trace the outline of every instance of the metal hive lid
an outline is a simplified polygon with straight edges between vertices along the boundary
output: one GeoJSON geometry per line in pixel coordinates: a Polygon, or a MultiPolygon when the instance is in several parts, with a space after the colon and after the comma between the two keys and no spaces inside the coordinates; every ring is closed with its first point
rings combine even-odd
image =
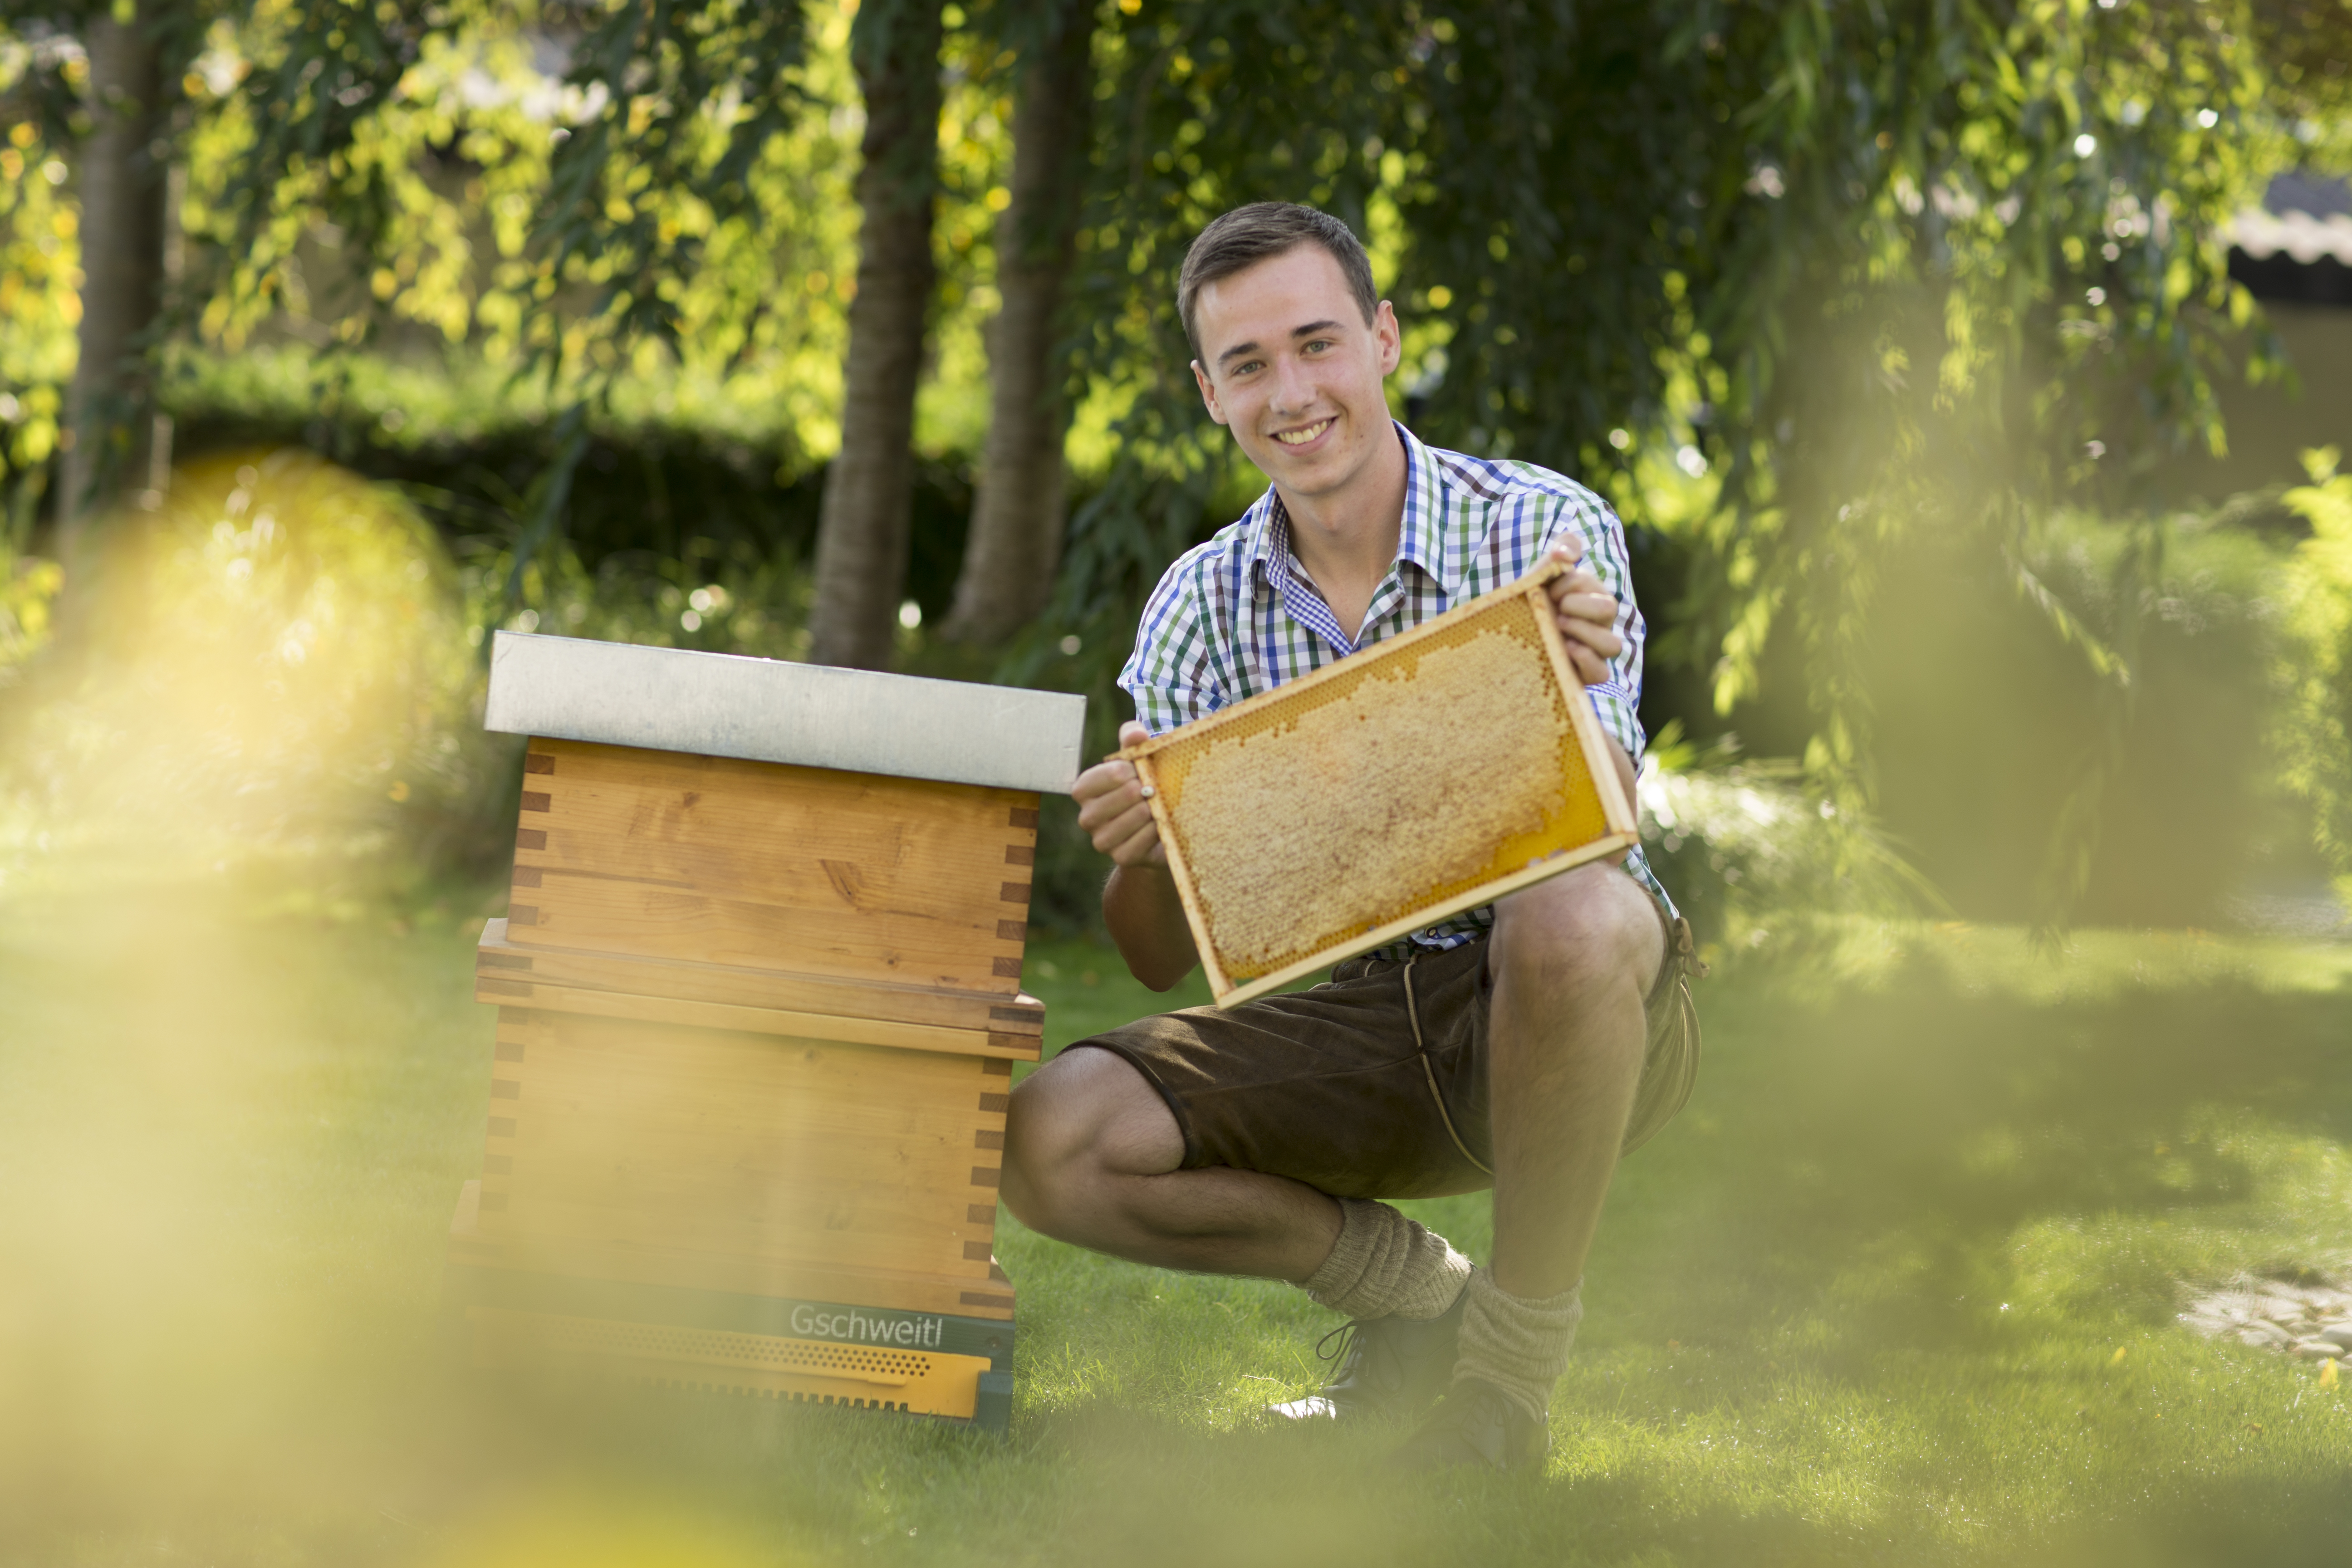
{"type": "Polygon", "coordinates": [[[496,731],[1024,790],[1066,791],[1078,771],[1086,699],[1078,696],[671,648],[500,631],[494,636],[485,728],[496,731]]]}

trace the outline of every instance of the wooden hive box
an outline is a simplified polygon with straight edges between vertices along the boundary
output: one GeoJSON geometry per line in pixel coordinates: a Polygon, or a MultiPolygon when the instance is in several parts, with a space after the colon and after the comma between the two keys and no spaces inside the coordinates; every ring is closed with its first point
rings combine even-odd
{"type": "Polygon", "coordinates": [[[1044,1008],[1018,988],[1041,788],[1066,789],[1076,770],[1083,699],[671,650],[500,633],[493,651],[488,728],[529,735],[509,916],[488,922],[477,952],[477,998],[498,1006],[481,1177],[462,1194],[449,1244],[452,1296],[483,1362],[582,1358],[653,1380],[1002,1424],[1008,1411],[1015,1294],[992,1250],[1012,1061],[1039,1055],[1044,1008]]]}
{"type": "Polygon", "coordinates": [[[1566,568],[1551,564],[1358,654],[1123,752],[1152,791],[1151,806],[1215,1001],[1226,1007],[1637,841],[1636,822],[1549,605],[1545,585],[1566,568]]]}

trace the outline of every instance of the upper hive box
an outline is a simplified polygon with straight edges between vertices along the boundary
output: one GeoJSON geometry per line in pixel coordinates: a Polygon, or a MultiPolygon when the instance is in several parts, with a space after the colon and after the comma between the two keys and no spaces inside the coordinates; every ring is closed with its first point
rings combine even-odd
{"type": "MultiPolygon", "coordinates": [[[[868,984],[1010,997],[1018,991],[1041,790],[1066,790],[1076,771],[1083,698],[640,646],[499,633],[485,727],[534,737],[521,802],[508,942],[628,961],[638,985],[671,996],[724,983],[723,1003],[815,1012],[872,1008],[868,984]]],[[[912,1003],[910,1023],[933,1021],[939,1005],[912,1003]]]]}
{"type": "Polygon", "coordinates": [[[1218,1005],[1231,1005],[1438,921],[1637,842],[1636,824],[1593,710],[1570,660],[1544,586],[1566,568],[1550,565],[1347,658],[1123,752],[1142,775],[1190,925],[1218,1005]]]}

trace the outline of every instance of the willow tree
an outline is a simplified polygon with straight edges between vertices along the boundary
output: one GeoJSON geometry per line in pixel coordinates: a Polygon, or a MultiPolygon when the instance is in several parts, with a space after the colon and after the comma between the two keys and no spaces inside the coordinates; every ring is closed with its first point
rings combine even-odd
{"type": "MultiPolygon", "coordinates": [[[[1439,442],[1561,467],[1633,502],[1646,456],[1676,452],[1701,488],[1675,517],[1635,516],[1682,531],[1693,563],[1666,654],[1706,671],[1725,708],[1755,693],[1769,642],[1795,639],[1816,711],[1808,763],[1825,796],[1863,806],[1872,800],[1866,669],[1859,643],[1880,562],[1922,529],[1961,535],[2096,666],[2127,666],[2016,563],[2051,503],[2126,484],[2097,454],[2214,440],[2218,418],[2205,365],[2251,303],[2230,283],[2218,228],[2265,151],[2261,75],[2242,2],[2185,7],[1937,0],[1890,7],[1637,0],[1252,5],[1232,0],[1178,0],[1107,15],[1088,207],[1080,230],[1080,365],[1098,393],[1133,397],[1104,489],[1076,517],[1050,619],[1097,653],[1079,676],[1105,697],[1142,594],[1173,553],[1225,516],[1248,483],[1198,411],[1172,297],[1183,247],[1210,216],[1248,199],[1304,199],[1347,217],[1391,267],[1423,432],[1439,442]]],[[[2058,858],[2076,867],[2093,822],[2075,813],[2058,858]]],[[[1040,636],[1014,668],[1041,671],[1053,646],[1040,636]]],[[[2078,785],[2094,789],[2101,750],[2094,746],[2078,785]]]]}
{"type": "Polygon", "coordinates": [[[187,337],[203,304],[177,287],[184,242],[173,190],[187,171],[187,147],[206,116],[240,113],[263,129],[231,188],[258,212],[306,157],[325,163],[347,147],[364,104],[385,92],[414,56],[424,23],[402,21],[399,12],[315,0],[266,8],[266,20],[247,19],[243,43],[281,68],[205,102],[192,69],[210,29],[234,14],[212,0],[84,1],[26,7],[10,21],[38,42],[50,68],[32,73],[20,145],[41,140],[72,158],[76,218],[81,279],[74,302],[79,346],[61,421],[54,552],[70,564],[95,558],[91,527],[134,498],[152,510],[168,477],[172,427],[158,407],[159,360],[169,342],[187,337]]]}
{"type": "MultiPolygon", "coordinates": [[[[653,356],[721,364],[773,349],[775,318],[806,314],[774,287],[779,234],[807,225],[785,143],[807,125],[803,7],[750,0],[598,0],[562,10],[579,29],[550,116],[471,103],[455,82],[499,49],[516,50],[526,16],[491,0],[407,6],[357,0],[281,0],[245,8],[206,0],[53,0],[11,7],[0,40],[35,62],[0,108],[20,171],[28,148],[70,157],[79,209],[81,355],[61,518],[120,485],[146,488],[156,462],[146,447],[157,356],[168,343],[235,349],[258,323],[306,303],[296,248],[324,227],[339,234],[343,255],[365,259],[335,301],[317,299],[331,353],[321,356],[321,392],[331,395],[334,353],[369,347],[387,321],[418,322],[540,374],[559,410],[551,459],[521,503],[515,575],[557,535],[592,420],[620,375],[653,356]],[[158,289],[167,247],[162,201],[173,168],[186,172],[187,288],[158,289]],[[463,191],[446,188],[447,170],[470,166],[463,191]]],[[[33,461],[42,441],[10,440],[10,464],[33,461]]],[[[47,389],[26,384],[18,406],[34,407],[47,389]]]]}

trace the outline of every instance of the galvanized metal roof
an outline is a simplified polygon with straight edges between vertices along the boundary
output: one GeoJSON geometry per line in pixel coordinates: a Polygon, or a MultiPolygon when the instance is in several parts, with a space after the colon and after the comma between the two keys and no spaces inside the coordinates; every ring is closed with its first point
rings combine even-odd
{"type": "Polygon", "coordinates": [[[2310,266],[2327,257],[2352,268],[2352,183],[2304,172],[2280,175],[2271,182],[2261,207],[2243,210],[2230,224],[2226,234],[2231,244],[2257,261],[2284,254],[2300,265],[2310,266]]]}
{"type": "Polygon", "coordinates": [[[502,631],[494,639],[485,728],[497,731],[1025,790],[1066,791],[1078,771],[1086,699],[1079,696],[677,649],[502,631]]]}

